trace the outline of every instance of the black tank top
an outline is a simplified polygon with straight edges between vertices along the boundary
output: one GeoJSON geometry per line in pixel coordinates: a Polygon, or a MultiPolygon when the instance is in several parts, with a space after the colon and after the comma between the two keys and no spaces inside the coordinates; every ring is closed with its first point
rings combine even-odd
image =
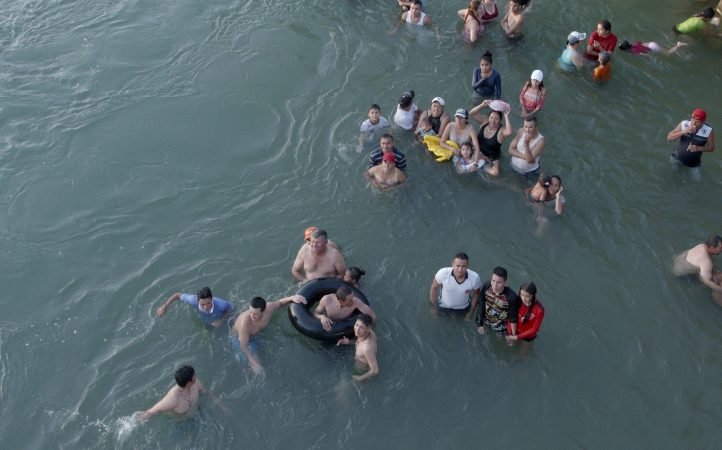
{"type": "Polygon", "coordinates": [[[491,138],[487,139],[484,136],[484,131],[488,125],[488,123],[480,128],[478,135],[478,139],[481,152],[486,156],[493,161],[500,159],[501,149],[502,145],[498,141],[498,134],[502,127],[499,127],[491,138]]]}
{"type": "Polygon", "coordinates": [[[427,110],[427,117],[431,125],[433,130],[438,134],[436,135],[440,135],[441,116],[437,117],[433,117],[431,113],[431,110],[427,110]]]}

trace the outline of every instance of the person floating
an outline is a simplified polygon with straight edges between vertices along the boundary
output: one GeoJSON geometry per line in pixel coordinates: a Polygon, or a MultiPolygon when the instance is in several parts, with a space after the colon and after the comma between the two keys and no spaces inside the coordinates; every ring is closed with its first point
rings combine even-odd
{"type": "Polygon", "coordinates": [[[373,319],[368,315],[364,314],[360,314],[354,325],[354,333],[357,339],[353,340],[346,337],[341,338],[337,343],[337,346],[355,344],[355,356],[356,368],[359,370],[366,370],[365,374],[353,375],[353,380],[358,382],[363,381],[375,376],[380,372],[377,360],[377,339],[372,327],[373,319]]]}
{"type": "Polygon", "coordinates": [[[707,8],[673,27],[674,32],[682,34],[691,34],[707,32],[708,33],[713,31],[713,27],[719,25],[719,19],[715,17],[715,13],[714,8],[707,8]]]}
{"type": "Polygon", "coordinates": [[[645,42],[637,41],[633,44],[626,40],[619,44],[619,49],[634,54],[659,54],[670,55],[679,49],[689,44],[682,42],[678,42],[670,48],[666,49],[656,42],[651,41],[649,42],[645,42]]]}
{"type": "Polygon", "coordinates": [[[162,317],[166,314],[168,307],[175,302],[179,300],[191,306],[198,314],[199,319],[206,325],[216,327],[220,326],[233,309],[233,304],[225,300],[219,298],[213,297],[210,287],[204,287],[198,291],[197,295],[182,293],[175,293],[168,298],[156,311],[157,316],[162,317]]]}
{"type": "Polygon", "coordinates": [[[274,312],[282,307],[292,303],[306,304],[306,300],[303,296],[297,295],[293,295],[271,302],[267,302],[261,297],[254,297],[251,302],[247,310],[240,314],[236,320],[232,328],[230,338],[231,347],[236,357],[240,362],[244,360],[248,361],[250,367],[255,374],[263,374],[263,368],[258,357],[258,334],[269,324],[274,312]]]}

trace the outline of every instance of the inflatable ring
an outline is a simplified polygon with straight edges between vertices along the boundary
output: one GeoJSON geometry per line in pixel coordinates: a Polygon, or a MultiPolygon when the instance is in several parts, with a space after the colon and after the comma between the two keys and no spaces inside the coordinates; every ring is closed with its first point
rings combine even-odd
{"type": "MultiPolygon", "coordinates": [[[[454,153],[450,150],[445,148],[440,145],[440,138],[437,136],[430,136],[428,135],[423,138],[424,143],[427,147],[428,151],[434,154],[437,162],[443,162],[449,160],[453,157],[454,153]]],[[[456,142],[451,140],[447,140],[446,144],[454,148],[458,149],[459,147],[456,142]]]]}
{"type": "Polygon", "coordinates": [[[354,336],[353,326],[359,313],[355,312],[348,318],[344,320],[334,321],[330,331],[324,330],[320,322],[312,313],[315,304],[325,295],[335,293],[340,286],[347,286],[352,290],[353,295],[368,305],[369,301],[363,293],[340,278],[319,278],[308,282],[302,286],[296,294],[306,297],[307,305],[291,303],[288,308],[288,313],[291,323],[300,333],[311,338],[324,341],[335,342],[345,336],[350,337],[354,336]]]}

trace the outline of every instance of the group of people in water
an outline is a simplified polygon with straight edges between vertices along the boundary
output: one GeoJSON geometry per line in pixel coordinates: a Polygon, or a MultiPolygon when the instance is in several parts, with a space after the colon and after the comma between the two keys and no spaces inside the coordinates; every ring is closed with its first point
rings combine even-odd
{"type": "MultiPolygon", "coordinates": [[[[556,215],[564,214],[565,204],[561,176],[540,174],[540,159],[545,147],[544,137],[538,130],[537,114],[542,110],[547,95],[542,70],[534,70],[522,87],[518,97],[523,127],[514,132],[510,118],[512,106],[502,101],[501,75],[493,68],[492,55],[487,50],[472,74],[472,88],[477,104],[469,110],[458,108],[451,120],[445,110],[446,101],[441,97],[434,97],[428,110],[421,111],[414,102],[415,91],[403,92],[392,119],[395,126],[413,133],[426,143],[429,137],[438,139],[438,148],[450,152],[455,170],[460,174],[479,173],[489,177],[499,177],[502,144],[509,138],[510,167],[529,183],[525,195],[530,204],[540,207],[551,207],[556,215]],[[480,124],[478,132],[470,122],[470,118],[480,124]]],[[[459,313],[468,321],[474,320],[478,333],[497,332],[510,343],[535,340],[543,321],[545,312],[533,281],[522,284],[517,293],[507,285],[508,273],[503,267],[495,267],[488,281],[482,284],[478,273],[469,269],[469,256],[462,252],[453,256],[451,266],[440,269],[433,278],[429,294],[432,315],[459,313]]],[[[312,313],[326,331],[333,323],[356,315],[352,338],[342,337],[335,345],[354,345],[357,370],[353,380],[363,381],[378,375],[377,340],[373,328],[377,317],[372,308],[355,297],[349,286],[360,289],[359,281],[365,273],[360,267],[347,267],[337,244],[329,239],[325,230],[309,227],[304,234],[304,243],[299,250],[291,269],[292,276],[301,282],[330,277],[341,278],[348,284],[320,298],[312,313]]],[[[262,374],[264,370],[258,355],[259,335],[269,324],[274,312],[292,303],[306,304],[309,300],[298,294],[271,301],[253,296],[247,309],[232,320],[233,304],[212,294],[210,288],[204,287],[195,294],[173,293],[155,312],[160,317],[166,315],[169,307],[178,300],[191,306],[204,326],[217,327],[230,323],[229,344],[238,362],[246,361],[253,373],[262,374]]],[[[377,138],[380,145],[368,157],[369,168],[363,174],[379,191],[392,189],[406,182],[406,157],[394,144],[390,121],[383,117],[379,105],[372,104],[360,129],[359,149],[377,138]]],[[[467,8],[457,11],[464,24],[464,39],[475,43],[490,23],[499,19],[504,34],[511,39],[519,38],[532,0],[511,0],[505,13],[501,14],[496,0],[471,0],[467,8]]],[[[598,62],[593,72],[594,80],[605,81],[611,76],[610,55],[617,46],[617,37],[612,33],[609,21],[601,20],[590,37],[584,54],[579,49],[587,34],[574,31],[568,35],[566,48],[559,59],[559,67],[571,71],[583,68],[586,60],[598,62]]],[[[667,140],[679,142],[672,156],[674,161],[693,168],[701,164],[701,153],[714,151],[714,132],[706,122],[706,112],[695,108],[689,120],[684,120],[668,133],[667,140]]],[[[679,276],[695,275],[712,290],[714,300],[722,306],[722,273],[714,269],[711,257],[722,253],[722,237],[715,235],[674,258],[673,273],[679,276]]],[[[137,414],[143,421],[160,412],[188,413],[197,406],[201,394],[208,393],[192,366],[182,365],[175,373],[175,386],[154,406],[137,414]]],[[[711,7],[674,27],[677,33],[709,32],[719,24],[711,7]]],[[[422,26],[431,24],[431,17],[422,12],[421,0],[398,0],[403,9],[401,22],[422,26]]],[[[635,54],[656,53],[671,54],[686,44],[679,42],[668,49],[654,42],[623,42],[618,48],[635,54]]]]}

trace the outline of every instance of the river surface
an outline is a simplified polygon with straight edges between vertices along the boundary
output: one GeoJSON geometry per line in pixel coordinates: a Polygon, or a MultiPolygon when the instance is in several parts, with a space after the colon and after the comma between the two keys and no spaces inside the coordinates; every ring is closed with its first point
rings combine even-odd
{"type": "Polygon", "coordinates": [[[276,2],[272,1],[17,0],[0,5],[0,251],[2,255],[0,338],[0,448],[250,448],[257,449],[414,448],[716,448],[722,421],[722,310],[698,281],[672,277],[672,256],[720,230],[721,151],[704,155],[700,182],[670,164],[666,133],[698,106],[707,110],[711,126],[722,124],[721,40],[684,38],[691,46],[668,58],[614,53],[612,81],[595,86],[589,73],[565,74],[555,65],[570,30],[592,32],[598,19],[609,18],[619,38],[673,44],[672,26],[708,4],[697,1],[649,0],[594,2],[535,0],[520,41],[509,42],[493,23],[476,46],[463,44],[456,12],[464,1],[428,1],[425,7],[439,31],[402,26],[392,35],[398,11],[392,0],[276,2]],[[361,176],[368,149],[357,153],[358,128],[372,102],[389,118],[402,91],[414,89],[422,109],[436,96],[445,97],[447,113],[471,105],[470,78],[483,50],[490,49],[503,80],[503,97],[518,111],[517,93],[533,69],[543,69],[549,94],[538,125],[547,140],[542,169],[562,176],[568,210],[540,231],[505,154],[499,181],[456,175],[448,164],[438,164],[406,133],[394,128],[397,146],[408,154],[408,184],[394,193],[374,193],[361,176]],[[362,284],[378,315],[380,376],[362,384],[351,382],[353,350],[322,345],[296,333],[282,310],[263,333],[264,378],[255,377],[229,356],[226,328],[208,332],[184,304],[174,304],[163,319],[154,310],[173,292],[194,292],[207,285],[242,311],[256,294],[274,300],[297,290],[289,271],[306,226],[322,226],[342,248],[347,263],[367,269],[362,284]],[[506,266],[513,289],[529,279],[536,283],[547,314],[538,340],[509,348],[499,336],[482,336],[460,318],[429,315],[428,292],[433,275],[461,250],[470,254],[470,267],[487,280],[494,266],[506,266]],[[188,362],[232,414],[206,399],[189,421],[160,416],[138,425],[131,415],[156,403],[173,383],[174,369],[188,362]]]}

